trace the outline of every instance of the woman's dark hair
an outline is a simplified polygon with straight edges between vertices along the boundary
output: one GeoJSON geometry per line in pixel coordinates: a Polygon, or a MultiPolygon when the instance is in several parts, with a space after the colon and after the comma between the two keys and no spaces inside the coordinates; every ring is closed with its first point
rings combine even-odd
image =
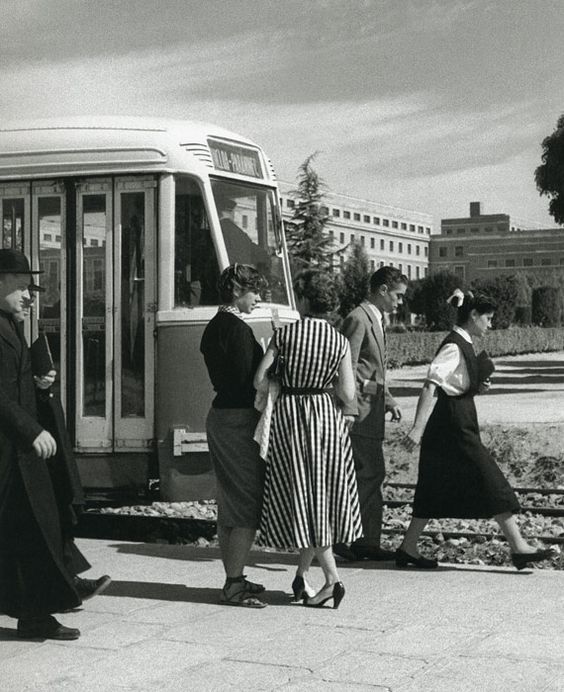
{"type": "Polygon", "coordinates": [[[464,324],[468,319],[472,310],[476,310],[480,315],[488,313],[492,313],[497,309],[497,305],[493,298],[485,294],[477,293],[465,292],[462,305],[457,308],[457,324],[460,325],[464,324]]]}
{"type": "Polygon", "coordinates": [[[327,314],[335,311],[339,304],[339,298],[336,280],[332,274],[318,270],[303,270],[295,276],[294,287],[295,294],[299,298],[308,298],[311,313],[316,315],[327,314]]]}
{"type": "Polygon", "coordinates": [[[218,280],[218,288],[221,300],[224,304],[231,303],[234,298],[234,289],[239,287],[244,293],[251,291],[258,293],[266,287],[267,283],[264,277],[252,266],[245,264],[236,263],[226,268],[221,274],[218,280]]]}

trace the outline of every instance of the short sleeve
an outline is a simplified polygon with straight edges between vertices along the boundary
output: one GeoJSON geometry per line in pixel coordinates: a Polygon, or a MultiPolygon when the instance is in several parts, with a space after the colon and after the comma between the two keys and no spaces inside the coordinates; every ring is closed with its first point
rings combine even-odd
{"type": "Polygon", "coordinates": [[[467,391],[470,385],[469,377],[467,367],[459,347],[453,343],[449,343],[442,347],[430,365],[427,374],[427,380],[437,385],[449,396],[457,396],[467,391]]]}

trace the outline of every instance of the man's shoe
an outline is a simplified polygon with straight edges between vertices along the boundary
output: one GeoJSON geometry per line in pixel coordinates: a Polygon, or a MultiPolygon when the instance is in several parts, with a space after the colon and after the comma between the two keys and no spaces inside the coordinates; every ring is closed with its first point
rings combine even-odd
{"type": "Polygon", "coordinates": [[[95,596],[100,594],[108,587],[111,582],[111,578],[107,575],[104,575],[97,579],[87,579],[76,576],[74,579],[74,586],[82,601],[85,601],[95,596]]]}
{"type": "Polygon", "coordinates": [[[65,641],[77,640],[80,636],[80,631],[75,628],[70,628],[65,626],[60,623],[52,616],[47,616],[42,618],[36,618],[22,619],[18,620],[17,633],[17,637],[21,639],[49,639],[65,641]]]}
{"type": "Polygon", "coordinates": [[[348,561],[358,561],[359,558],[353,550],[351,545],[351,548],[345,543],[340,543],[332,545],[332,550],[334,554],[348,561]]]}
{"type": "Polygon", "coordinates": [[[395,558],[395,553],[376,546],[372,546],[360,544],[351,544],[351,550],[356,556],[357,560],[361,559],[377,561],[393,561],[395,558]]]}

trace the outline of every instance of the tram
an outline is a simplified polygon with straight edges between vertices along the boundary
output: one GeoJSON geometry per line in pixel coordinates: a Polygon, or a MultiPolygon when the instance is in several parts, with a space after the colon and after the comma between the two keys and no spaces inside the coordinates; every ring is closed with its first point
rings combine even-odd
{"type": "Polygon", "coordinates": [[[275,174],[263,150],[247,138],[206,123],[142,118],[97,117],[39,121],[0,126],[0,191],[2,247],[20,248],[31,258],[32,268],[45,271],[39,279],[45,291],[39,296],[26,330],[30,344],[40,332],[47,335],[58,374],[58,386],[84,485],[89,488],[145,488],[152,479],[159,479],[162,499],[179,500],[211,496],[214,490],[205,437],[205,419],[213,394],[199,346],[204,327],[218,309],[217,276],[233,262],[251,263],[269,280],[264,300],[247,320],[265,346],[275,324],[296,319],[275,174]]]}

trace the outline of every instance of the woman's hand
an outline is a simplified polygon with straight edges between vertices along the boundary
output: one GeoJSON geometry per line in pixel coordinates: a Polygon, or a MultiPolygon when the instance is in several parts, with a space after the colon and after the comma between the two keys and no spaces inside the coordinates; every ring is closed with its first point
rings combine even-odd
{"type": "Polygon", "coordinates": [[[422,435],[422,433],[418,431],[413,427],[403,438],[401,442],[402,446],[409,452],[413,452],[420,443],[422,435]]]}
{"type": "Polygon", "coordinates": [[[488,392],[491,387],[491,382],[490,378],[488,378],[481,383],[480,383],[478,391],[479,394],[483,394],[488,392]]]}

